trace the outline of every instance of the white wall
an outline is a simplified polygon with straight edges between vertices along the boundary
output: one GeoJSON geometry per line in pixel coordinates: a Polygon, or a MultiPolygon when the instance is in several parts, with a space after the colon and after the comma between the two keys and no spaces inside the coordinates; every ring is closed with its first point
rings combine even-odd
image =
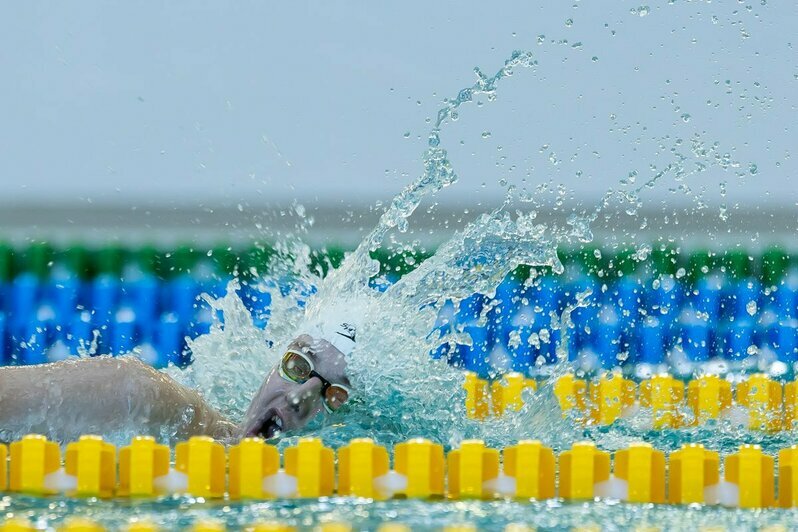
{"type": "MultiPolygon", "coordinates": [[[[575,197],[594,201],[633,169],[644,180],[652,163],[661,168],[669,159],[656,151],[695,134],[741,161],[743,174],[754,161],[758,174],[744,178],[715,169],[687,181],[707,202],[794,204],[796,197],[790,178],[796,174],[796,95],[798,91],[798,9],[795,3],[736,2],[653,2],[646,17],[629,11],[640,3],[573,0],[566,2],[377,2],[103,2],[91,0],[82,2],[7,2],[0,19],[0,203],[52,201],[80,206],[89,202],[247,204],[291,201],[360,203],[389,198],[408,178],[419,174],[427,117],[434,117],[442,99],[473,83],[475,65],[492,75],[514,48],[532,49],[540,55],[537,72],[520,72],[501,87],[497,103],[463,110],[459,121],[443,133],[463,182],[440,196],[444,202],[493,203],[503,192],[497,181],[565,184],[575,197]],[[728,197],[720,197],[720,181],[728,182],[728,197]]],[[[649,206],[684,201],[685,195],[670,191],[680,184],[670,179],[646,193],[649,206]]]]}

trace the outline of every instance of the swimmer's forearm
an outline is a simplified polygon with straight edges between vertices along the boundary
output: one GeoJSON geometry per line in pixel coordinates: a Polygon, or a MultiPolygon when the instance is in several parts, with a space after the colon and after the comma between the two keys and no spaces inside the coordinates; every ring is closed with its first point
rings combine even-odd
{"type": "Polygon", "coordinates": [[[161,437],[163,429],[178,438],[201,434],[222,438],[229,437],[235,429],[220,414],[206,404],[195,391],[180,385],[168,377],[132,357],[97,357],[36,366],[4,368],[0,371],[0,440],[14,438],[28,432],[44,433],[58,440],[73,439],[82,433],[113,433],[124,432],[150,434],[161,437]]]}
{"type": "Polygon", "coordinates": [[[221,439],[231,438],[235,431],[235,426],[211,406],[207,404],[201,395],[195,390],[179,384],[171,378],[137,359],[130,357],[124,357],[130,359],[130,364],[136,366],[136,377],[138,384],[149,396],[153,414],[152,418],[157,423],[163,422],[167,423],[176,421],[180,429],[176,435],[181,438],[185,438],[196,435],[206,435],[221,439]]]}

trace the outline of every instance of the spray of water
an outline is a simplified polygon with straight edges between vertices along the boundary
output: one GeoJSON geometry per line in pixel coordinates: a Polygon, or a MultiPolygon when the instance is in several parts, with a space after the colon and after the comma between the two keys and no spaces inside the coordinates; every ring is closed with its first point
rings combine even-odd
{"type": "MultiPolygon", "coordinates": [[[[477,82],[460,91],[439,110],[423,158],[424,172],[393,199],[376,226],[340,266],[323,279],[307,271],[308,249],[297,240],[286,246],[276,269],[278,275],[290,274],[296,280],[288,291],[263,281],[261,289],[270,293],[272,300],[271,318],[266,332],[255,328],[232,283],[226,296],[210,304],[224,315],[224,325],[216,323],[210,333],[189,343],[196,363],[187,371],[169,370],[174,377],[202,390],[214,405],[237,421],[268,370],[278,361],[286,344],[328,307],[343,304],[356,308],[364,325],[358,332],[358,344],[347,362],[354,392],[351,400],[341,413],[314,422],[308,429],[335,446],[355,437],[371,437],[386,444],[420,435],[454,446],[463,438],[479,437],[494,445],[506,445],[520,438],[539,437],[555,447],[564,447],[584,434],[583,429],[563,418],[551,392],[553,378],[568,370],[567,341],[560,341],[557,367],[551,372],[552,378],[524,409],[486,424],[466,419],[462,372],[441,360],[431,360],[428,353],[451,338],[430,335],[440,303],[447,300],[456,302],[474,293],[492,295],[502,279],[521,264],[544,267],[558,274],[564,269],[557,256],[558,245],[591,242],[590,223],[605,209],[617,201],[633,217],[641,203],[640,194],[670,175],[681,184],[691,175],[715,166],[725,168],[735,165],[714,146],[707,148],[697,136],[684,154],[680,138],[661,150],[671,155],[671,161],[641,185],[624,178],[618,190],[610,189],[589,214],[572,214],[564,224],[538,222],[527,192],[510,187],[503,205],[476,218],[442,244],[431,258],[383,292],[370,289],[368,281],[379,273],[379,263],[370,257],[392,231],[406,232],[411,215],[427,197],[456,182],[457,176],[440,139],[444,124],[459,116],[460,107],[481,95],[492,102],[499,83],[520,68],[535,70],[538,65],[531,52],[516,51],[492,78],[476,69],[477,82]],[[308,300],[307,285],[319,287],[308,300]]],[[[550,328],[566,338],[572,326],[569,307],[562,316],[553,316],[550,328]]],[[[592,434],[609,446],[629,432],[626,426],[619,434],[592,434]]],[[[585,304],[584,297],[573,304],[585,304]]]]}

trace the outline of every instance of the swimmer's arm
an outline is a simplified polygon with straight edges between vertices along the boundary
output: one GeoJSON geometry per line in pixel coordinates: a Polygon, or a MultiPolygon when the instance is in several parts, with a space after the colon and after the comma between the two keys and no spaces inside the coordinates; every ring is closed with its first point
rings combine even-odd
{"type": "Polygon", "coordinates": [[[69,440],[81,433],[106,433],[129,430],[159,436],[162,429],[171,427],[178,439],[200,434],[228,440],[234,433],[235,427],[202,399],[197,392],[184,386],[131,356],[77,359],[36,366],[9,367],[0,369],[0,435],[33,432],[43,433],[57,440],[69,440]]]}

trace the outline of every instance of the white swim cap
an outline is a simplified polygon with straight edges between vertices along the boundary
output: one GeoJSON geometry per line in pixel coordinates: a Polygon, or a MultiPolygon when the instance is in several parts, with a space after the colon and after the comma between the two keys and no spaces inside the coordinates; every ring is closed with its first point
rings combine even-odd
{"type": "Polygon", "coordinates": [[[354,301],[340,301],[333,305],[326,306],[316,317],[311,319],[306,332],[315,338],[326,340],[345,355],[349,355],[353,350],[356,344],[358,330],[361,326],[364,314],[363,306],[354,301]]]}

